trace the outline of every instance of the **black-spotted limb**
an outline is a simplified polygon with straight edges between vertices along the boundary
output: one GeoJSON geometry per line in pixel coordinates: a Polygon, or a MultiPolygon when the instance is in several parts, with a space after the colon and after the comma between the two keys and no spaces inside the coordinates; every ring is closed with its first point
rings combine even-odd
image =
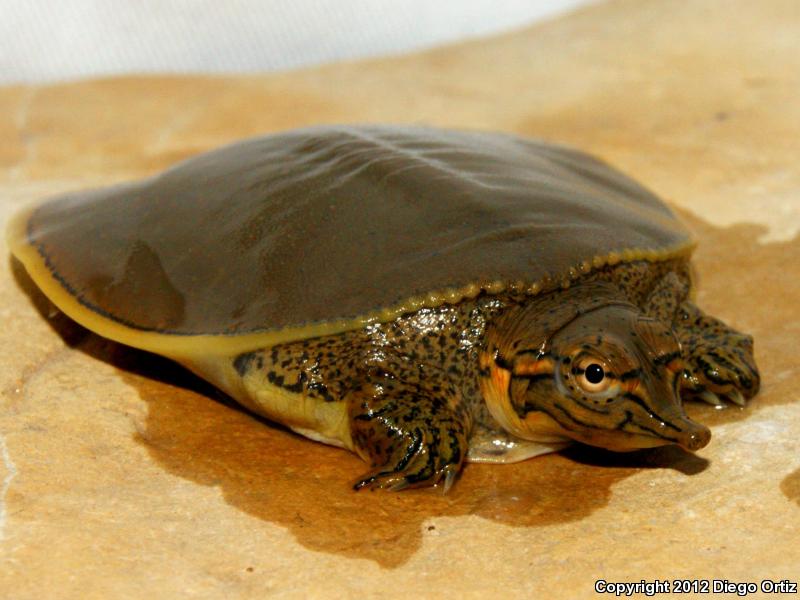
{"type": "MultiPolygon", "coordinates": [[[[689,299],[691,281],[685,260],[609,265],[567,288],[536,296],[486,295],[451,306],[421,309],[387,322],[336,335],[284,344],[234,357],[227,385],[218,384],[252,407],[315,439],[349,448],[370,464],[370,470],[355,483],[355,489],[389,489],[440,484],[448,489],[465,462],[512,462],[559,449],[572,440],[618,451],[675,443],[693,452],[710,442],[710,430],[686,416],[682,400],[695,397],[719,405],[723,398],[741,405],[758,391],[759,377],[753,357],[753,339],[702,313],[689,299]]],[[[210,379],[208,369],[189,364],[210,379]]]]}

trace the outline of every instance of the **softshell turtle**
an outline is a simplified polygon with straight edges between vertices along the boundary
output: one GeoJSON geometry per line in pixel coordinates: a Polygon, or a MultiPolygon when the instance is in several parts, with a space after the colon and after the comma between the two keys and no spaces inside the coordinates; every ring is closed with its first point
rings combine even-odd
{"type": "Polygon", "coordinates": [[[693,452],[709,443],[710,430],[685,416],[681,397],[696,396],[718,405],[723,397],[740,405],[758,391],[752,338],[703,313],[691,300],[689,258],[694,245],[689,232],[654,194],[602,162],[579,151],[504,134],[370,125],[309,128],[243,141],[191,159],[145,181],[61,196],[15,216],[8,230],[9,245],[40,288],[65,314],[104,337],[172,358],[219,387],[243,405],[310,438],[353,450],[372,467],[354,486],[391,489],[442,483],[447,490],[464,461],[513,462],[558,449],[573,441],[620,451],[675,443],[693,452]]]}

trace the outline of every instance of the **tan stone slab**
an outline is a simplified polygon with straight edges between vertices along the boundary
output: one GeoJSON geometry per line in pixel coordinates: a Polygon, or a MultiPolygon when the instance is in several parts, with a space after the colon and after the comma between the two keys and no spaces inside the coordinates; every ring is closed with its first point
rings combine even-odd
{"type": "Polygon", "coordinates": [[[709,311],[754,334],[764,390],[747,410],[693,407],[692,412],[712,426],[714,440],[698,457],[671,448],[625,456],[581,448],[510,466],[469,465],[448,497],[431,490],[394,494],[352,494],[347,484],[364,466],[344,451],[306,441],[227,406],[218,394],[167,361],[105,342],[49,312],[23,273],[6,259],[0,263],[0,391],[0,591],[8,598],[221,598],[432,594],[592,597],[595,578],[635,581],[654,578],[799,579],[800,413],[797,388],[800,321],[800,7],[796,2],[626,0],[601,5],[519,33],[396,59],[347,64],[263,78],[126,78],[52,86],[0,88],[0,213],[4,219],[20,204],[48,193],[152,173],[185,156],[243,136],[320,122],[395,121],[506,130],[571,143],[603,156],[675,203],[698,236],[699,302],[709,311]]]}

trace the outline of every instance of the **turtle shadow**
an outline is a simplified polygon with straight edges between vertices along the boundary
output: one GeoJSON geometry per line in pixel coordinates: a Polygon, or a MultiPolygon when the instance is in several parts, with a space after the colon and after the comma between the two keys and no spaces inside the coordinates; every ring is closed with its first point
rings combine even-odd
{"type": "MultiPolygon", "coordinates": [[[[581,446],[513,465],[467,465],[458,483],[446,496],[436,489],[409,490],[400,493],[354,492],[349,485],[367,466],[349,452],[312,442],[246,412],[223,394],[170,360],[100,339],[60,314],[47,320],[70,346],[117,367],[123,380],[137,389],[149,412],[135,438],[158,464],[170,473],[200,484],[218,487],[227,503],[241,511],[289,530],[300,544],[312,550],[371,560],[386,568],[398,567],[410,559],[422,544],[423,536],[440,534],[453,526],[448,517],[474,516],[515,527],[532,528],[581,520],[609,504],[614,486],[632,475],[654,469],[672,469],[689,477],[707,468],[709,461],[670,446],[620,455],[581,446]]],[[[754,241],[764,230],[751,224],[719,229],[688,215],[683,215],[701,241],[697,256],[700,285],[719,306],[706,308],[746,331],[754,331],[764,384],[760,395],[749,408],[720,410],[693,404],[688,410],[700,420],[713,425],[745,418],[760,407],[784,403],[792,396],[784,392],[792,380],[782,375],[793,370],[791,337],[778,327],[789,309],[761,311],[763,277],[741,278],[741,272],[761,272],[765,276],[783,268],[783,277],[771,276],[775,297],[791,299],[790,285],[799,279],[800,264],[788,264],[783,257],[800,254],[800,241],[759,245],[754,241]],[[735,280],[741,291],[732,299],[728,288],[735,280]]],[[[49,316],[49,305],[19,264],[11,266],[14,276],[42,315],[49,316]]]]}
{"type": "Polygon", "coordinates": [[[118,347],[108,358],[123,369],[122,378],[137,389],[149,408],[146,427],[136,438],[170,472],[205,485],[219,486],[227,502],[253,516],[288,528],[300,543],[313,550],[372,560],[391,569],[405,563],[421,545],[424,530],[441,532],[451,525],[443,518],[473,515],[515,527],[535,527],[579,520],[608,504],[613,486],[625,478],[647,469],[674,469],[686,475],[701,472],[709,462],[673,446],[619,455],[579,445],[560,453],[513,465],[467,465],[458,482],[446,496],[438,489],[407,490],[402,493],[355,491],[350,486],[368,467],[351,453],[304,439],[289,431],[255,419],[241,409],[233,410],[219,402],[212,402],[193,391],[204,384],[185,380],[195,377],[177,365],[159,357],[118,347]]]}

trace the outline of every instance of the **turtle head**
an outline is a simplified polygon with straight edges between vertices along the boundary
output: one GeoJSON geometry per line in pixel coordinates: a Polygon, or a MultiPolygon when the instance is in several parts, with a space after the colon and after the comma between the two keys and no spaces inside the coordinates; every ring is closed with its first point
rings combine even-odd
{"type": "Polygon", "coordinates": [[[704,447],[711,437],[708,428],[689,419],[684,412],[679,394],[680,381],[684,369],[679,342],[668,325],[644,315],[634,306],[623,301],[594,300],[588,304],[568,301],[542,312],[540,303],[509,311],[487,333],[486,345],[481,355],[481,387],[490,412],[511,433],[523,438],[544,442],[567,438],[616,451],[624,451],[675,443],[691,451],[704,447]]]}

